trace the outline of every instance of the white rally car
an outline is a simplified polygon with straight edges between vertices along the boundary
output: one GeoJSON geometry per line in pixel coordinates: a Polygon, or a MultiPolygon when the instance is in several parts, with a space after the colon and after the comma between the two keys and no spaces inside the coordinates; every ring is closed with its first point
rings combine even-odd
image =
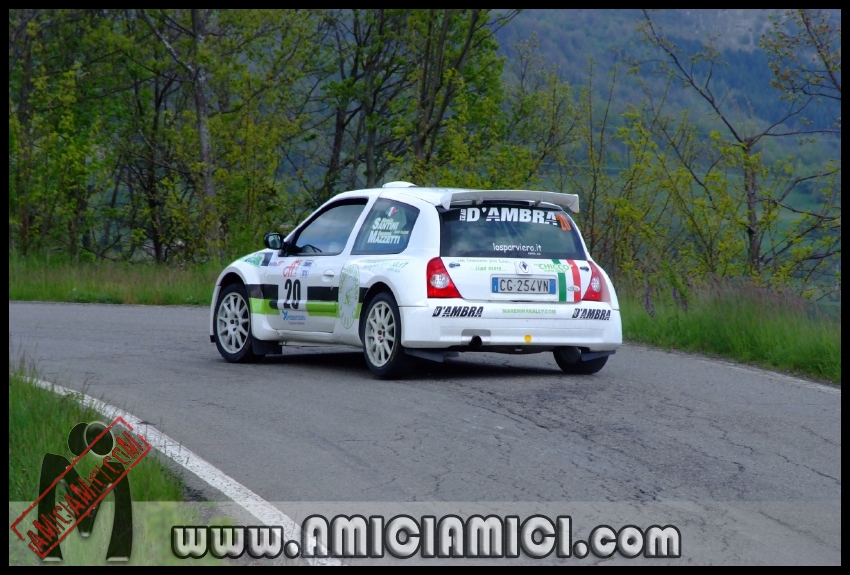
{"type": "Polygon", "coordinates": [[[564,208],[578,212],[578,196],[543,191],[421,188],[405,182],[393,182],[380,188],[341,193],[325,203],[286,237],[270,232],[264,238],[266,248],[231,263],[218,277],[211,305],[210,338],[226,361],[239,362],[279,352],[286,344],[343,344],[362,347],[367,365],[376,376],[390,378],[405,374],[414,357],[441,361],[462,351],[513,353],[552,352],[563,372],[588,375],[599,371],[623,341],[618,299],[606,272],[593,262],[576,225],[564,208]]]}

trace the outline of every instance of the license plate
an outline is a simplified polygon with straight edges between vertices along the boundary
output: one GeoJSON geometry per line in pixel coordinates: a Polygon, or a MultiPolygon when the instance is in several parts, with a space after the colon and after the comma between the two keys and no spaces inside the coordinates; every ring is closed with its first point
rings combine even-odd
{"type": "Polygon", "coordinates": [[[496,277],[494,276],[491,283],[492,293],[527,293],[536,294],[555,294],[557,286],[554,278],[549,279],[510,277],[496,277]]]}

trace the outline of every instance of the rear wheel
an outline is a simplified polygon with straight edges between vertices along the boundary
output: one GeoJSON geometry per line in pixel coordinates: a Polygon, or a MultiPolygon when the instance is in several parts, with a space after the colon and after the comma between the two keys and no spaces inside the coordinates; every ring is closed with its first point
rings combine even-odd
{"type": "Polygon", "coordinates": [[[604,367],[609,357],[605,356],[586,361],[580,359],[573,361],[571,355],[563,349],[559,348],[553,352],[555,360],[564,373],[580,375],[588,375],[596,373],[604,367]]]}
{"type": "Polygon", "coordinates": [[[263,356],[253,352],[253,338],[251,328],[251,316],[246,289],[243,284],[231,284],[221,290],[215,310],[215,340],[216,346],[223,358],[229,362],[247,362],[263,356]]]}
{"type": "Polygon", "coordinates": [[[360,334],[364,349],[364,357],[371,372],[380,378],[385,379],[397,378],[406,374],[410,369],[412,362],[410,356],[406,355],[401,344],[401,327],[400,314],[397,305],[391,293],[383,292],[374,297],[368,304],[360,328],[360,334]]]}

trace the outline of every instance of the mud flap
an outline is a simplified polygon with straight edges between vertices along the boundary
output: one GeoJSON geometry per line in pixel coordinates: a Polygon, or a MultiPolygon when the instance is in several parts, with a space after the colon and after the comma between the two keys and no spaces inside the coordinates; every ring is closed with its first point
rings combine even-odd
{"type": "Polygon", "coordinates": [[[585,352],[581,353],[581,361],[588,361],[615,354],[615,350],[607,350],[609,351],[585,352]]]}
{"type": "Polygon", "coordinates": [[[259,340],[255,338],[252,338],[252,350],[256,355],[282,354],[282,347],[279,342],[259,340]]]}
{"type": "Polygon", "coordinates": [[[420,349],[411,349],[405,348],[405,353],[408,355],[437,362],[444,362],[447,358],[459,356],[459,352],[453,351],[428,350],[420,349]]]}

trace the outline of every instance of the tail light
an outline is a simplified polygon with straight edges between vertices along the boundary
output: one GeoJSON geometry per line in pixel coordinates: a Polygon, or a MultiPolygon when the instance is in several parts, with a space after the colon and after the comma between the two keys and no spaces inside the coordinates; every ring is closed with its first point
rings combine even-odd
{"type": "Polygon", "coordinates": [[[588,287],[582,299],[584,301],[609,302],[610,296],[607,284],[599,268],[595,263],[588,261],[591,271],[591,275],[588,287]]]}
{"type": "Polygon", "coordinates": [[[440,257],[431,259],[428,263],[426,268],[427,286],[427,296],[430,298],[460,298],[462,297],[455,286],[444,265],[440,257]]]}

